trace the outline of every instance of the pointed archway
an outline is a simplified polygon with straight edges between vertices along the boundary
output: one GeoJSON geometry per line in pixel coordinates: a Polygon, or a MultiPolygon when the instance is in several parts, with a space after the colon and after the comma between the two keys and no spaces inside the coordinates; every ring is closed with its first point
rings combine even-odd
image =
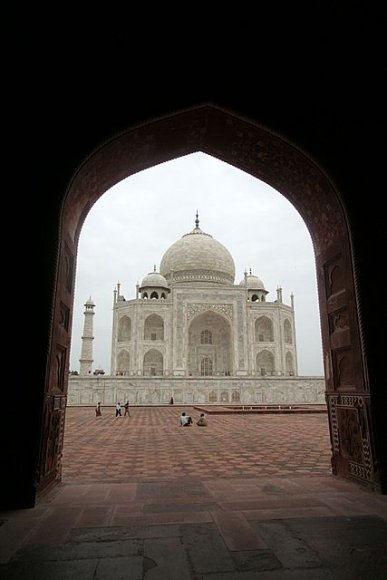
{"type": "Polygon", "coordinates": [[[231,333],[231,328],[229,322],[221,315],[210,310],[206,310],[192,319],[189,325],[188,332],[188,353],[187,357],[188,363],[188,375],[193,376],[233,375],[233,366],[232,362],[234,357],[232,346],[231,333]]]}
{"type": "Polygon", "coordinates": [[[334,474],[363,483],[378,490],[377,464],[373,444],[371,410],[371,399],[363,353],[349,228],[340,197],[333,184],[320,168],[303,152],[266,128],[212,106],[204,106],[174,114],[128,130],[112,139],[89,156],[71,182],[63,206],[49,357],[47,367],[37,490],[38,496],[60,479],[60,463],[65,413],[74,285],[78,239],[82,224],[93,204],[111,187],[128,176],[163,162],[195,152],[201,151],[232,165],[267,183],[280,192],[295,206],[307,225],[313,242],[316,261],[326,383],[326,391],[332,447],[332,470],[334,474]]]}

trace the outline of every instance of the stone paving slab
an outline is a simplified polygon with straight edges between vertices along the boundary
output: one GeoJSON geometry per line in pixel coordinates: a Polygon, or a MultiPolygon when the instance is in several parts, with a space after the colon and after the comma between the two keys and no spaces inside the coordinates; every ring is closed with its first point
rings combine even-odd
{"type": "Polygon", "coordinates": [[[254,531],[242,513],[231,511],[220,511],[212,513],[213,519],[218,529],[224,540],[227,547],[231,552],[263,549],[267,548],[267,545],[263,539],[257,534],[254,531]]]}
{"type": "MultiPolygon", "coordinates": [[[[81,560],[62,562],[57,562],[51,561],[38,562],[22,561],[13,562],[0,566],[0,580],[82,580],[93,580],[98,577],[95,574],[97,567],[99,561],[91,560],[81,560]]],[[[114,580],[112,574],[109,579],[114,580]]],[[[141,575],[137,578],[141,580],[141,575]]]]}

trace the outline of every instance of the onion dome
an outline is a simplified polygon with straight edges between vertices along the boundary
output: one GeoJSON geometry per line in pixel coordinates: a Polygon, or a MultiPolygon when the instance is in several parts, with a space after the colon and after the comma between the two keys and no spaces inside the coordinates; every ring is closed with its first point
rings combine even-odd
{"type": "Polygon", "coordinates": [[[141,285],[139,288],[142,298],[165,299],[170,291],[168,284],[165,278],[160,273],[156,272],[156,266],[154,266],[154,271],[146,275],[142,281],[141,285]]]}
{"type": "Polygon", "coordinates": [[[196,213],[195,228],[190,232],[184,235],[167,250],[161,259],[160,272],[168,282],[179,283],[200,283],[208,285],[233,285],[235,277],[235,266],[232,256],[226,248],[209,234],[202,231],[199,226],[198,212],[196,213]]]}
{"type": "Polygon", "coordinates": [[[248,288],[248,289],[257,290],[262,290],[266,291],[263,283],[261,279],[257,276],[252,274],[251,269],[250,269],[249,273],[245,272],[245,274],[244,278],[239,284],[240,286],[244,286],[248,288]]]}
{"type": "Polygon", "coordinates": [[[146,275],[143,279],[140,287],[140,291],[145,288],[149,288],[154,287],[168,289],[168,284],[164,276],[163,276],[159,273],[155,271],[146,275]]]}

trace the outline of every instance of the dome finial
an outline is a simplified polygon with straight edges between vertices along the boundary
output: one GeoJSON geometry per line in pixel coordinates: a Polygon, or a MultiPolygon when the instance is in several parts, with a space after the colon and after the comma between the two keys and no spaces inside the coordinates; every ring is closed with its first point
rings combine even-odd
{"type": "Polygon", "coordinates": [[[196,217],[195,222],[196,228],[199,228],[199,219],[198,210],[196,210],[196,217]]]}

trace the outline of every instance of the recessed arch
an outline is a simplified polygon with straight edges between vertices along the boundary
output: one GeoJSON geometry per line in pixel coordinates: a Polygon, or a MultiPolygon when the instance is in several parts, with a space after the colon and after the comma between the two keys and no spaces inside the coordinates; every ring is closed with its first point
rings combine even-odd
{"type": "Polygon", "coordinates": [[[149,340],[164,341],[164,322],[162,317],[157,314],[151,314],[145,319],[144,326],[144,340],[149,341],[149,340]]]}
{"type": "Polygon", "coordinates": [[[226,317],[219,313],[211,310],[206,310],[194,316],[189,325],[188,330],[188,371],[190,376],[198,376],[227,375],[231,374],[233,370],[232,360],[233,356],[230,324],[226,317]]]}
{"type": "Polygon", "coordinates": [[[143,361],[143,376],[163,376],[163,363],[164,363],[162,354],[159,350],[155,349],[150,349],[144,354],[143,361]]]}
{"type": "Polygon", "coordinates": [[[273,342],[274,339],[273,324],[272,320],[267,316],[259,316],[255,321],[255,338],[256,342],[273,342]]]}
{"type": "Polygon", "coordinates": [[[285,343],[288,344],[292,344],[293,342],[293,334],[291,322],[290,323],[289,319],[285,319],[284,322],[284,333],[285,343]]]}
{"type": "Polygon", "coordinates": [[[286,370],[287,374],[291,376],[294,375],[294,358],[292,353],[291,352],[287,352],[286,355],[286,370]]]}
{"type": "Polygon", "coordinates": [[[267,350],[262,350],[257,354],[256,359],[256,366],[258,374],[262,376],[270,375],[274,375],[275,371],[275,366],[274,357],[273,353],[267,350]]]}
{"type": "Polygon", "coordinates": [[[130,356],[128,351],[124,349],[120,350],[117,356],[116,367],[116,375],[119,376],[124,376],[129,374],[130,364],[130,356]]]}
{"type": "Polygon", "coordinates": [[[332,446],[332,472],[377,488],[376,462],[373,452],[371,421],[371,401],[363,353],[350,235],[346,214],[335,186],[323,170],[309,156],[283,137],[268,129],[228,111],[213,106],[205,105],[169,115],[129,129],[115,136],[89,155],[72,179],[63,201],[50,341],[51,347],[48,359],[45,390],[46,395],[42,421],[41,458],[45,457],[48,449],[55,449],[56,456],[45,462],[41,460],[38,471],[36,492],[40,493],[54,481],[60,479],[61,444],[53,445],[52,437],[62,437],[52,426],[56,421],[53,400],[58,391],[65,395],[67,391],[67,373],[62,373],[58,380],[57,366],[58,352],[69,359],[71,327],[64,336],[60,313],[63,304],[71,313],[75,279],[75,266],[79,236],[82,225],[92,205],[112,186],[133,174],[169,160],[200,151],[232,165],[267,183],[287,198],[303,218],[310,233],[315,253],[326,382],[326,390],[332,446]],[[349,331],[334,343],[331,338],[338,310],[344,314],[350,325],[349,331]],[[362,456],[351,456],[347,449],[362,448],[362,456]],[[352,373],[343,373],[349,360],[352,373]],[[341,445],[340,441],[352,441],[353,445],[341,445]]]}
{"type": "Polygon", "coordinates": [[[118,326],[118,341],[121,342],[126,342],[131,340],[131,318],[125,315],[120,318],[118,326]]]}

